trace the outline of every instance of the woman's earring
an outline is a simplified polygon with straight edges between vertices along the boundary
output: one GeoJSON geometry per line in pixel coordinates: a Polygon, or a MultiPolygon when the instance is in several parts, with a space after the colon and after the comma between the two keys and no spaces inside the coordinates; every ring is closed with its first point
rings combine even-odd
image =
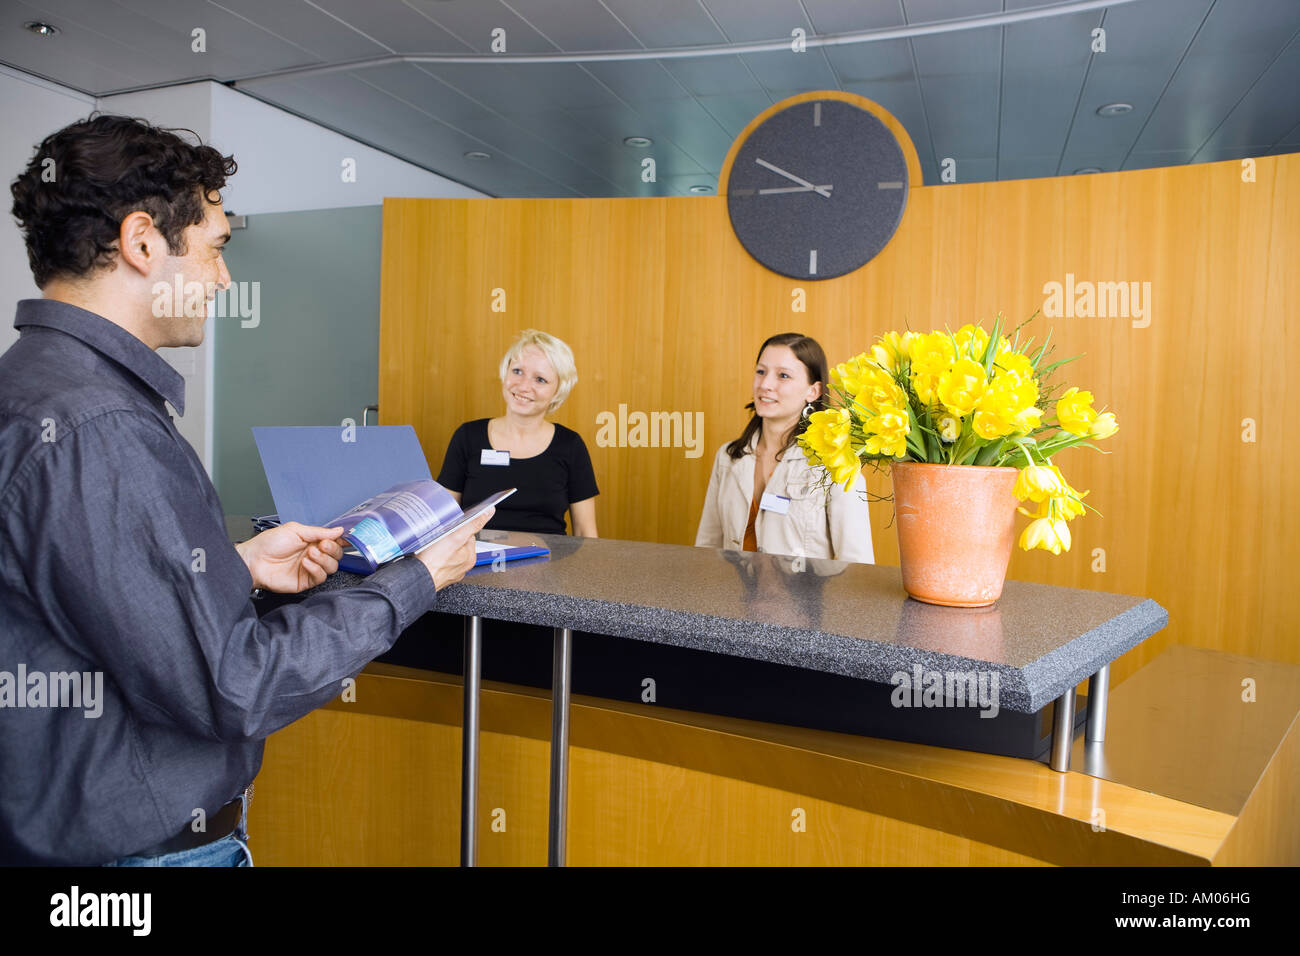
{"type": "Polygon", "coordinates": [[[807,403],[802,411],[801,418],[807,421],[814,407],[812,403],[807,403]]]}

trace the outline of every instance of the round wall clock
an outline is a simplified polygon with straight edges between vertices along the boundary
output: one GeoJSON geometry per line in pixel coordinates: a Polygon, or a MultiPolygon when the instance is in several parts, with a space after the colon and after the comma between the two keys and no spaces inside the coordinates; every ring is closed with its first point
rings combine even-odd
{"type": "Polygon", "coordinates": [[[735,153],[727,182],[727,202],[731,224],[740,242],[754,259],[772,271],[792,278],[818,280],[841,276],[866,264],[886,246],[901,221],[909,188],[908,165],[897,138],[876,115],[851,103],[836,99],[800,101],[777,111],[751,130],[735,153]]]}

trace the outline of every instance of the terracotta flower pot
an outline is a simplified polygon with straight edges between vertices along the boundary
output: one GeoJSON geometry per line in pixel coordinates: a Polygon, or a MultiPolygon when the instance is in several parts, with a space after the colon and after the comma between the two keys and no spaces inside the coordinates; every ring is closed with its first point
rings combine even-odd
{"type": "Polygon", "coordinates": [[[922,602],[953,607],[982,607],[994,603],[1001,595],[1015,535],[1016,498],[1012,492],[1019,472],[1015,467],[954,466],[912,462],[891,463],[903,585],[908,594],[922,602]]]}

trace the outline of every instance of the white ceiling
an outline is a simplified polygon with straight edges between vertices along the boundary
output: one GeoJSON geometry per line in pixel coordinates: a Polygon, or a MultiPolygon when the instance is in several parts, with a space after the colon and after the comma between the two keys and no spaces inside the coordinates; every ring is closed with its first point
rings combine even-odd
{"type": "Polygon", "coordinates": [[[941,34],[780,51],[621,61],[521,64],[490,62],[492,30],[505,29],[508,55],[712,47],[785,39],[798,27],[814,37],[1062,5],[1053,0],[0,0],[0,62],[94,95],[211,78],[494,196],[684,195],[694,184],[714,187],[727,149],[750,118],[781,98],[815,89],[845,89],[878,101],[901,120],[918,148],[926,183],[939,182],[939,161],[953,157],[961,182],[1071,174],[1080,168],[1131,169],[1300,151],[1300,0],[1135,0],[1089,11],[941,34]],[[479,54],[488,62],[450,64],[401,62],[268,79],[276,71],[390,57],[395,54],[479,54]],[[34,19],[60,28],[54,38],[40,38],[22,27],[34,19]],[[1096,108],[1117,101],[1132,104],[1132,113],[1100,118],[1096,108]],[[641,183],[641,158],[656,159],[658,182],[641,183]],[[1105,29],[1107,52],[1091,52],[1091,32],[1105,29]],[[648,151],[622,145],[631,134],[654,139],[648,151]],[[206,53],[191,51],[193,29],[206,31],[206,53]],[[467,160],[472,149],[491,153],[491,160],[467,160]]]}

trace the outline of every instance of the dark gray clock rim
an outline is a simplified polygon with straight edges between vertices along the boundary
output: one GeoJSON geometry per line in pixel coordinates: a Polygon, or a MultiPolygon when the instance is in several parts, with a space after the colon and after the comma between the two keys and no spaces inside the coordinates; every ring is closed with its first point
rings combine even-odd
{"type": "Polygon", "coordinates": [[[726,197],[729,221],[733,234],[752,259],[769,271],[797,281],[827,281],[848,275],[870,263],[886,249],[895,237],[907,205],[912,178],[907,152],[898,138],[881,117],[871,110],[849,100],[828,96],[823,98],[815,97],[787,104],[769,114],[745,132],[736,147],[728,171],[726,197]],[[790,271],[781,265],[767,261],[760,250],[756,250],[736,224],[733,188],[737,165],[743,153],[756,134],[774,120],[790,111],[810,106],[816,103],[825,103],[851,108],[886,135],[899,160],[903,183],[900,200],[894,217],[878,219],[878,224],[888,230],[884,240],[875,251],[860,263],[832,274],[811,275],[801,271],[790,271]]]}

